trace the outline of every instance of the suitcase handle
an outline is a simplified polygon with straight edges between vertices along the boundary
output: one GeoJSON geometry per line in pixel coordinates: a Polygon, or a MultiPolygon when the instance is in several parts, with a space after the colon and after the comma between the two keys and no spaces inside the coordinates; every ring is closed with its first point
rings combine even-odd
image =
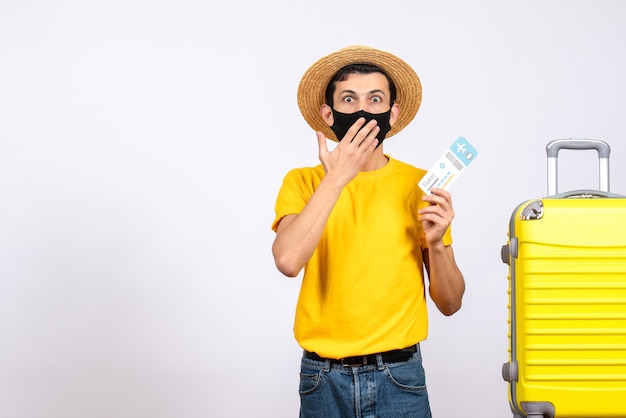
{"type": "Polygon", "coordinates": [[[560,139],[551,141],[546,148],[548,163],[548,171],[547,175],[548,181],[548,196],[552,196],[558,194],[558,175],[557,168],[558,154],[561,149],[584,150],[590,150],[594,149],[598,152],[599,166],[599,190],[609,194],[609,166],[610,146],[605,141],[592,139],[571,139],[560,139]]]}

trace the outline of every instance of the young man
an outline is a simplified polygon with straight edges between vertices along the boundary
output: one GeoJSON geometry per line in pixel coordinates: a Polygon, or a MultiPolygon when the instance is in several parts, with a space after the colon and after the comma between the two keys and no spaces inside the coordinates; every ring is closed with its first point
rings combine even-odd
{"type": "Polygon", "coordinates": [[[314,63],[304,75],[298,88],[298,102],[302,114],[317,135],[321,165],[291,170],[285,177],[276,202],[276,217],[272,227],[277,232],[272,249],[277,269],[288,277],[295,277],[304,269],[294,328],[296,339],[304,350],[300,375],[301,417],[390,417],[431,417],[419,343],[427,337],[426,287],[439,310],[445,315],[452,315],[460,308],[465,285],[453,254],[450,227],[454,214],[450,194],[436,188],[426,196],[417,185],[425,171],[394,159],[383,152],[383,140],[396,134],[413,119],[421,103],[421,84],[417,75],[407,63],[392,54],[368,47],[352,46],[331,54],[314,63]],[[338,141],[337,146],[329,152],[325,138],[338,141]],[[428,275],[428,287],[424,278],[424,267],[428,275]]]}

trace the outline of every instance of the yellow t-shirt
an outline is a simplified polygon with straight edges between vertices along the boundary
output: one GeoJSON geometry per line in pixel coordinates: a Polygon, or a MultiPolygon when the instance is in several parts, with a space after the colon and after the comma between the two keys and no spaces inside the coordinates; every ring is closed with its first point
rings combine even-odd
{"type": "MultiPolygon", "coordinates": [[[[389,157],[389,163],[379,170],[360,173],[346,186],[332,211],[317,248],[306,265],[296,310],[294,330],[296,339],[303,348],[324,357],[335,358],[369,354],[407,347],[426,338],[428,324],[422,256],[422,250],[426,245],[417,212],[424,204],[418,183],[425,171],[389,157]]],[[[272,226],[275,231],[283,216],[301,212],[324,176],[323,166],[294,169],[285,176],[275,205],[276,217],[272,226]]],[[[449,229],[444,238],[445,246],[453,243],[449,229]]]]}

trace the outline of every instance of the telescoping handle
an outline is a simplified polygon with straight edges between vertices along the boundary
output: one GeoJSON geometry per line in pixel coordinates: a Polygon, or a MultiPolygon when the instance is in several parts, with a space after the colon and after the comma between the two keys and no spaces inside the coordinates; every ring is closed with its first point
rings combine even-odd
{"type": "Polygon", "coordinates": [[[609,194],[609,168],[610,146],[605,141],[592,139],[571,139],[559,139],[549,142],[546,148],[548,164],[548,170],[547,174],[548,184],[548,196],[552,196],[558,194],[558,175],[557,168],[558,154],[561,149],[584,150],[590,150],[594,149],[598,152],[599,166],[599,190],[609,194]]]}

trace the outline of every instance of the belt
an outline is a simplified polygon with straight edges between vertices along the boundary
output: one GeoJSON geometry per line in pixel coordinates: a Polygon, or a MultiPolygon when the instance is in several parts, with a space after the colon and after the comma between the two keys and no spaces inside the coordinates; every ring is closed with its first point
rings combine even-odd
{"type": "Polygon", "coordinates": [[[368,355],[347,357],[340,359],[331,359],[322,357],[315,353],[304,350],[304,357],[312,360],[321,361],[330,361],[331,364],[339,364],[345,367],[358,367],[370,364],[377,364],[377,356],[381,355],[383,362],[390,363],[406,361],[410,359],[417,351],[417,344],[406,348],[368,355]]]}

